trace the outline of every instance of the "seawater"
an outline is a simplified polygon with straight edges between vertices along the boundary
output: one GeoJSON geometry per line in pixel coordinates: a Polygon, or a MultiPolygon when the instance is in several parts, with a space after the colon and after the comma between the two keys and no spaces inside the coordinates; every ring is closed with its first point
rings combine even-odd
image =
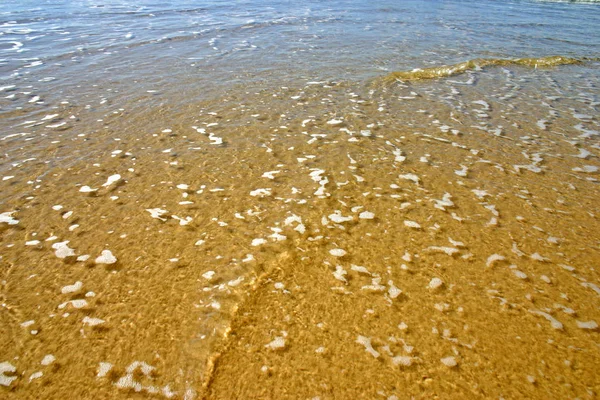
{"type": "Polygon", "coordinates": [[[600,10],[595,2],[514,1],[298,2],[198,2],[51,1],[11,1],[0,3],[0,392],[2,398],[302,398],[317,399],[374,398],[594,398],[600,390],[598,348],[600,234],[598,190],[599,155],[600,10]]]}

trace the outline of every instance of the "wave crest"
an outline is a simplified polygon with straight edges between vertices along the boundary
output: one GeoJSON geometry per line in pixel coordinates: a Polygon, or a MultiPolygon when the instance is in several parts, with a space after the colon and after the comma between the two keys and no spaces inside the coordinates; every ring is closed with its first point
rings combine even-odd
{"type": "Polygon", "coordinates": [[[515,65],[535,68],[542,67],[551,67],[560,65],[581,64],[584,60],[561,56],[547,56],[549,57],[533,58],[505,59],[475,59],[453,65],[436,67],[421,69],[415,69],[411,71],[404,71],[392,72],[384,78],[384,82],[403,81],[412,81],[432,79],[448,77],[461,74],[471,70],[481,69],[492,66],[506,66],[515,65]]]}

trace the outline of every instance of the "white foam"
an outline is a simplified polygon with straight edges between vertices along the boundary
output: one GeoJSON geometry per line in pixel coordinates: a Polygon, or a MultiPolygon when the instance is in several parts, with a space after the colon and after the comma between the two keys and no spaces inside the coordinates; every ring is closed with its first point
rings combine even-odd
{"type": "Polygon", "coordinates": [[[576,167],[572,169],[572,171],[577,172],[593,173],[598,171],[598,167],[597,166],[585,165],[587,166],[580,167],[576,167]]]}
{"type": "Polygon", "coordinates": [[[162,215],[166,214],[169,211],[158,208],[153,208],[155,209],[146,209],[151,215],[152,218],[155,218],[164,221],[166,221],[166,218],[162,218],[162,215]]]}
{"type": "Polygon", "coordinates": [[[578,320],[577,319],[576,323],[579,328],[589,330],[597,330],[598,328],[598,324],[597,322],[592,320],[583,322],[578,320]]]}
{"type": "Polygon", "coordinates": [[[40,242],[39,240],[31,240],[33,241],[28,241],[24,244],[27,246],[35,246],[41,243],[40,242]]]}
{"type": "Polygon", "coordinates": [[[176,215],[171,215],[172,218],[179,221],[179,225],[182,226],[188,225],[189,223],[193,221],[193,218],[189,216],[182,218],[176,215]]]}
{"type": "Polygon", "coordinates": [[[106,182],[101,186],[105,187],[109,186],[121,180],[121,175],[117,174],[115,174],[110,176],[109,176],[106,182]]]}
{"type": "Polygon", "coordinates": [[[251,245],[254,246],[259,246],[268,242],[265,239],[261,238],[256,238],[252,240],[251,245]]]}
{"type": "Polygon", "coordinates": [[[363,211],[365,212],[360,213],[359,218],[362,219],[373,219],[375,218],[375,214],[371,212],[367,211],[363,211]]]}
{"type": "MultiPolygon", "coordinates": [[[[581,282],[581,285],[585,287],[590,288],[595,291],[599,296],[600,294],[600,287],[593,283],[589,282],[581,282]]],[[[573,271],[574,269],[573,267],[565,266],[567,265],[562,265],[562,267],[568,270],[573,271]]]]}
{"type": "Polygon", "coordinates": [[[405,220],[404,223],[405,226],[408,227],[416,229],[421,229],[421,225],[415,221],[405,220]]]}
{"type": "Polygon", "coordinates": [[[83,324],[91,326],[96,326],[104,323],[105,321],[101,319],[97,318],[91,318],[87,316],[85,316],[82,321],[83,323],[83,324]]]}
{"type": "Polygon", "coordinates": [[[52,247],[55,251],[55,255],[59,258],[63,259],[70,256],[75,256],[75,254],[74,249],[69,248],[67,245],[70,241],[65,241],[63,242],[58,242],[53,244],[52,247]]]}
{"type": "Polygon", "coordinates": [[[30,382],[35,379],[38,379],[42,377],[43,376],[43,372],[39,371],[32,373],[29,379],[30,382]]]}
{"type": "Polygon", "coordinates": [[[483,199],[487,196],[489,196],[491,195],[484,190],[474,189],[472,190],[471,190],[479,199],[483,199]]]}
{"type": "Polygon", "coordinates": [[[530,255],[530,258],[537,261],[544,262],[551,261],[547,258],[542,256],[538,253],[537,252],[530,255]]]}
{"type": "Polygon", "coordinates": [[[36,322],[33,320],[28,320],[30,321],[26,321],[20,324],[20,326],[25,328],[30,326],[34,324],[36,322]]]}
{"type": "Polygon", "coordinates": [[[7,376],[4,374],[8,372],[11,373],[15,373],[17,368],[5,360],[4,362],[0,363],[0,385],[5,386],[10,386],[13,381],[17,379],[17,377],[15,376],[7,376]]]}
{"type": "Polygon", "coordinates": [[[396,149],[392,151],[392,154],[395,156],[394,161],[397,162],[401,163],[405,161],[406,159],[406,155],[405,157],[400,149],[396,149]]]}
{"type": "Polygon", "coordinates": [[[208,271],[203,274],[202,273],[202,278],[203,277],[208,280],[212,280],[215,274],[215,271],[211,271],[213,270],[209,271],[208,271]]]}
{"type": "Polygon", "coordinates": [[[408,356],[397,356],[392,358],[392,362],[394,365],[398,365],[402,366],[407,367],[411,366],[413,361],[412,357],[408,356]]]}
{"type": "Polygon", "coordinates": [[[271,196],[271,188],[259,188],[261,189],[257,189],[250,192],[250,195],[254,197],[262,197],[271,196]]]}
{"type": "Polygon", "coordinates": [[[117,258],[114,256],[110,250],[103,250],[100,256],[95,259],[95,263],[98,264],[113,264],[117,262],[117,258]]]}
{"type": "Polygon", "coordinates": [[[583,159],[587,159],[591,156],[593,156],[593,154],[587,150],[583,148],[580,148],[579,150],[579,154],[575,156],[575,157],[583,159]]]}
{"type": "Polygon", "coordinates": [[[208,137],[211,142],[211,144],[215,145],[219,145],[223,143],[223,139],[222,138],[217,136],[210,132],[208,137]]]}
{"type": "Polygon", "coordinates": [[[12,216],[16,211],[11,211],[13,212],[5,212],[0,214],[0,223],[6,223],[9,225],[15,225],[19,223],[19,220],[14,219],[12,216]]]}
{"type": "Polygon", "coordinates": [[[552,328],[553,328],[557,330],[562,330],[564,325],[549,314],[548,313],[537,310],[529,310],[530,313],[541,316],[550,321],[552,328]]]}
{"type": "Polygon", "coordinates": [[[388,282],[389,287],[388,290],[388,295],[391,299],[395,299],[396,298],[401,294],[402,294],[402,290],[396,287],[391,279],[388,282]]]}
{"type": "Polygon", "coordinates": [[[61,289],[61,293],[65,294],[69,293],[73,293],[77,292],[82,289],[83,285],[84,284],[80,281],[78,281],[74,283],[75,284],[65,286],[61,289]]]}
{"type": "Polygon", "coordinates": [[[336,257],[342,257],[348,253],[346,251],[342,249],[336,248],[337,249],[332,249],[328,252],[332,255],[336,257]]]}
{"type": "Polygon", "coordinates": [[[432,278],[427,287],[430,289],[435,289],[433,290],[440,288],[444,284],[442,280],[439,278],[436,277],[432,278]]]}
{"type": "Polygon", "coordinates": [[[366,274],[371,275],[370,271],[368,271],[368,269],[362,266],[358,266],[353,264],[351,266],[351,270],[361,273],[362,273],[366,274]]]}
{"type": "Polygon", "coordinates": [[[541,119],[543,120],[538,120],[536,124],[541,130],[547,130],[547,123],[548,121],[541,119]]]}
{"type": "Polygon", "coordinates": [[[464,177],[466,177],[468,173],[468,167],[461,165],[460,165],[462,169],[460,170],[455,170],[454,173],[459,176],[464,177]]]}
{"type": "Polygon", "coordinates": [[[528,278],[528,276],[523,272],[519,270],[513,269],[512,271],[514,275],[520,279],[527,280],[528,278]]]}
{"type": "Polygon", "coordinates": [[[440,361],[447,367],[452,368],[458,365],[457,361],[456,361],[455,357],[451,356],[450,356],[440,359],[440,361]]]}
{"type": "Polygon", "coordinates": [[[272,350],[277,350],[285,348],[286,345],[285,338],[280,336],[276,336],[274,340],[264,346],[265,347],[272,350]]]}
{"type": "Polygon", "coordinates": [[[366,285],[361,287],[361,290],[375,291],[376,292],[384,291],[387,288],[383,285],[381,285],[381,279],[382,278],[377,275],[372,279],[371,285],[366,285]]]}
{"type": "Polygon", "coordinates": [[[98,189],[91,188],[90,186],[82,186],[79,191],[79,192],[84,193],[89,193],[97,191],[98,189]]]}
{"type": "Polygon", "coordinates": [[[417,175],[411,173],[407,174],[399,175],[399,178],[409,180],[415,183],[415,184],[419,184],[420,183],[420,179],[417,175]]]}
{"type": "Polygon", "coordinates": [[[366,351],[372,355],[373,357],[378,358],[381,354],[375,350],[372,346],[370,338],[360,335],[357,338],[356,343],[360,344],[364,346],[366,351]]]}
{"type": "Polygon", "coordinates": [[[343,123],[343,121],[341,120],[336,119],[332,119],[328,121],[327,120],[327,124],[332,125],[339,125],[343,123]]]}
{"type": "Polygon", "coordinates": [[[329,215],[328,217],[332,222],[337,223],[341,223],[353,220],[353,216],[343,216],[339,210],[335,210],[334,214],[329,215]]]}
{"type": "Polygon", "coordinates": [[[270,171],[263,173],[261,177],[269,179],[275,179],[275,177],[274,175],[279,173],[282,171],[277,170],[275,171],[270,171]]]}
{"type": "Polygon", "coordinates": [[[493,265],[495,263],[505,260],[505,257],[498,254],[491,254],[493,255],[489,256],[486,262],[486,266],[489,267],[493,265]]]}
{"type": "Polygon", "coordinates": [[[58,306],[59,309],[64,309],[67,305],[71,304],[74,308],[79,309],[86,307],[88,304],[86,300],[82,299],[78,299],[69,301],[63,303],[58,306]]]}
{"type": "Polygon", "coordinates": [[[45,355],[41,362],[41,366],[42,365],[46,366],[51,364],[57,359],[51,354],[45,355]]]}
{"type": "Polygon", "coordinates": [[[445,211],[447,206],[448,207],[454,207],[454,204],[451,199],[452,198],[451,194],[447,193],[446,192],[443,196],[442,200],[434,199],[432,200],[435,202],[434,207],[443,211],[445,211]]]}
{"type": "Polygon", "coordinates": [[[460,248],[464,248],[465,246],[466,245],[462,242],[453,240],[453,239],[449,237],[448,239],[451,244],[456,247],[460,248]]]}
{"type": "Polygon", "coordinates": [[[429,246],[427,249],[428,252],[437,253],[444,253],[450,256],[452,256],[459,253],[461,251],[458,249],[453,247],[441,246],[429,246]]]}
{"type": "Polygon", "coordinates": [[[341,281],[343,282],[347,282],[345,276],[347,273],[347,272],[342,266],[338,265],[336,267],[336,271],[332,273],[336,279],[341,281]]]}

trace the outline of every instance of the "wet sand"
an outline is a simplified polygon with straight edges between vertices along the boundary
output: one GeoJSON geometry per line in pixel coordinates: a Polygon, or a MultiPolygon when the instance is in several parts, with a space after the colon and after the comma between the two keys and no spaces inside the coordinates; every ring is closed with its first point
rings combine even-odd
{"type": "Polygon", "coordinates": [[[265,88],[239,87],[211,100],[181,106],[160,92],[146,95],[164,99],[162,106],[144,109],[142,100],[112,104],[110,95],[85,104],[68,104],[34,115],[12,136],[3,135],[0,272],[2,397],[11,398],[279,398],[337,399],[348,398],[593,398],[600,389],[598,348],[600,239],[598,174],[599,158],[597,68],[590,63],[541,70],[516,66],[497,67],[440,80],[386,84],[379,82],[317,82],[265,88]]]}

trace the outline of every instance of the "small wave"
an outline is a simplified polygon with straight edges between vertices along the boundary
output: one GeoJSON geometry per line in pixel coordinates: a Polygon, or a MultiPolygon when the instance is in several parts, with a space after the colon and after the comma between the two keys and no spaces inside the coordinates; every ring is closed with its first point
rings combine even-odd
{"type": "Polygon", "coordinates": [[[600,0],[534,0],[537,2],[559,3],[573,3],[592,4],[599,4],[600,0]]]}
{"type": "Polygon", "coordinates": [[[590,59],[581,59],[559,56],[548,56],[550,57],[532,58],[506,59],[475,59],[453,65],[436,67],[421,69],[415,69],[411,71],[397,71],[390,74],[383,78],[384,82],[401,81],[412,81],[443,78],[461,74],[471,70],[476,70],[491,66],[508,66],[512,65],[523,66],[534,68],[543,67],[550,67],[562,65],[578,64],[590,59]]]}

